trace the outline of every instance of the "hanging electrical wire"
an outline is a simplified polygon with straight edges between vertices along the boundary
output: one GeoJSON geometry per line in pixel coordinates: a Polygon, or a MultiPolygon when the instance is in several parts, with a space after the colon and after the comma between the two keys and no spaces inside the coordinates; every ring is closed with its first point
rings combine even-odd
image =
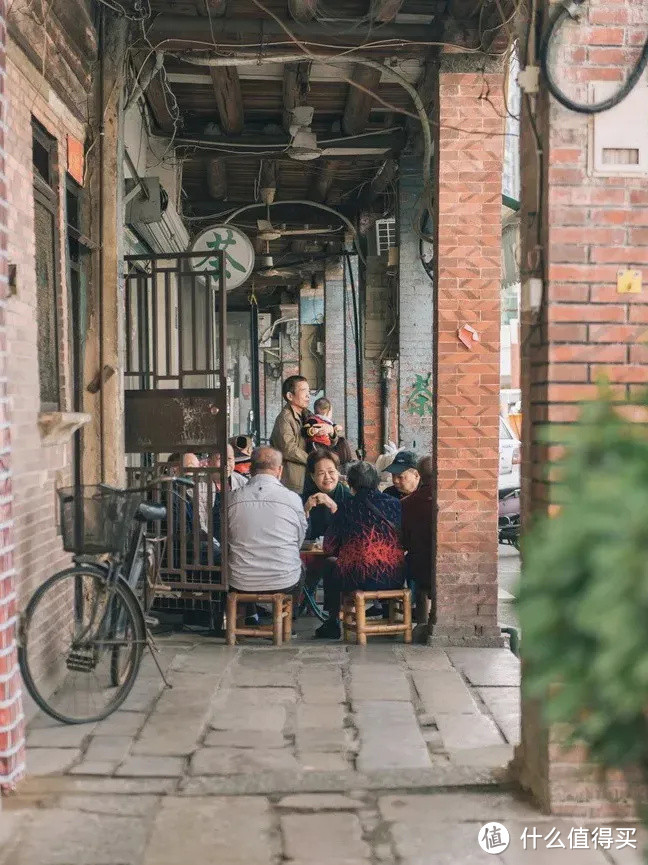
{"type": "Polygon", "coordinates": [[[621,103],[636,86],[648,64],[648,37],[644,42],[642,50],[634,66],[624,84],[611,96],[599,102],[591,104],[579,103],[569,97],[561,88],[559,83],[554,75],[549,59],[553,42],[563,25],[570,19],[580,22],[581,8],[586,0],[564,0],[553,11],[540,43],[540,66],[548,87],[553,96],[565,107],[574,112],[591,115],[607,111],[621,103]]]}

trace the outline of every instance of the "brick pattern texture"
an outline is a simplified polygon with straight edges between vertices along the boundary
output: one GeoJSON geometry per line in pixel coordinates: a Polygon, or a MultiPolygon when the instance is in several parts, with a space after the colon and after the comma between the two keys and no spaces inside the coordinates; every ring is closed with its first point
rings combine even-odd
{"type": "Polygon", "coordinates": [[[497,639],[497,506],[499,384],[501,197],[504,122],[502,76],[498,73],[442,71],[439,76],[438,209],[435,222],[438,227],[438,267],[436,355],[438,428],[437,433],[438,493],[437,558],[437,615],[436,640],[479,644],[497,639]],[[465,323],[479,333],[479,340],[470,351],[459,341],[458,330],[465,323]]]}
{"type": "Polygon", "coordinates": [[[8,108],[6,94],[6,45],[5,0],[0,0],[0,792],[10,791],[24,771],[24,721],[22,708],[20,679],[17,664],[15,635],[16,631],[17,599],[14,563],[14,537],[12,487],[10,468],[10,451],[11,437],[7,383],[7,366],[8,352],[6,327],[8,286],[7,231],[8,206],[5,167],[5,153],[7,114],[8,108]]]}
{"type": "Polygon", "coordinates": [[[325,279],[325,304],[324,311],[325,333],[325,395],[332,401],[335,419],[346,428],[345,368],[344,363],[345,348],[344,343],[344,286],[342,274],[342,267],[341,263],[327,271],[325,279]]]}
{"type": "MultiPolygon", "coordinates": [[[[72,444],[47,444],[41,437],[38,421],[40,406],[34,219],[32,152],[32,117],[38,121],[56,141],[55,182],[59,204],[56,220],[58,239],[57,317],[60,407],[62,411],[72,411],[65,223],[67,134],[83,141],[86,131],[51,92],[47,83],[15,45],[9,42],[7,59],[7,89],[6,163],[8,212],[8,261],[16,267],[16,290],[6,302],[5,323],[8,352],[6,370],[11,411],[13,447],[12,464],[15,528],[14,533],[18,607],[23,608],[37,587],[54,572],[68,566],[71,557],[63,551],[57,525],[56,487],[72,483],[72,444]]],[[[41,661],[47,662],[44,647],[41,661]]]]}
{"type": "Polygon", "coordinates": [[[413,155],[401,156],[399,183],[399,252],[400,258],[399,283],[399,444],[423,456],[432,454],[434,431],[432,415],[426,413],[423,418],[410,412],[410,399],[417,375],[431,376],[434,365],[434,293],[432,279],[426,272],[420,257],[420,237],[413,227],[420,222],[421,192],[423,183],[420,158],[413,155]]]}
{"type": "Polygon", "coordinates": [[[381,359],[390,357],[393,353],[397,292],[394,278],[387,273],[387,257],[369,255],[364,272],[364,361],[362,386],[364,415],[364,442],[367,460],[374,462],[383,450],[384,424],[383,395],[388,392],[389,418],[388,439],[398,441],[398,379],[397,368],[392,373],[388,391],[384,391],[381,359]]]}
{"type": "MultiPolygon", "coordinates": [[[[571,424],[579,415],[579,402],[595,394],[597,377],[605,375],[621,398],[648,382],[648,219],[648,190],[645,176],[595,177],[588,171],[591,119],[567,110],[543,92],[538,102],[537,123],[545,155],[541,206],[536,199],[538,186],[536,144],[528,120],[522,123],[521,145],[522,161],[522,278],[544,276],[544,300],[539,316],[522,315],[523,448],[522,489],[524,521],[535,511],[550,510],[554,491],[545,468],[555,455],[540,439],[544,424],[571,424]],[[638,294],[617,294],[617,269],[626,267],[642,271],[644,291],[638,294]]],[[[554,813],[595,817],[620,816],[633,810],[624,784],[614,778],[609,792],[596,782],[581,752],[562,753],[555,730],[540,739],[536,705],[522,704],[522,745],[519,756],[523,781],[554,813]]],[[[634,0],[592,0],[585,9],[581,25],[570,30],[569,51],[558,74],[571,96],[586,102],[589,82],[621,82],[635,62],[648,33],[648,5],[634,0]]]]}
{"type": "MultiPolygon", "coordinates": [[[[353,321],[353,308],[350,281],[347,274],[343,279],[344,301],[344,356],[345,378],[345,418],[346,434],[353,447],[357,445],[359,438],[358,432],[357,373],[355,351],[356,339],[353,321]]],[[[355,274],[354,278],[357,286],[357,257],[351,256],[351,262],[355,274]]]]}
{"type": "MultiPolygon", "coordinates": [[[[10,352],[8,360],[9,388],[16,445],[13,458],[16,528],[16,563],[19,574],[19,599],[22,606],[44,578],[60,567],[65,567],[70,559],[62,552],[56,524],[56,482],[67,483],[71,477],[71,447],[64,445],[46,445],[42,441],[38,425],[38,416],[40,409],[37,323],[36,318],[37,292],[36,286],[32,152],[32,116],[36,118],[56,141],[58,161],[56,181],[59,199],[58,223],[59,245],[58,330],[61,410],[72,410],[68,348],[68,318],[67,271],[65,249],[65,171],[67,124],[67,112],[61,106],[61,116],[50,105],[41,86],[37,89],[24,73],[24,61],[13,46],[8,63],[8,123],[6,145],[9,212],[8,250],[9,261],[17,265],[17,288],[7,305],[7,333],[10,352]]],[[[75,125],[74,132],[79,136],[79,130],[75,125]]]]}

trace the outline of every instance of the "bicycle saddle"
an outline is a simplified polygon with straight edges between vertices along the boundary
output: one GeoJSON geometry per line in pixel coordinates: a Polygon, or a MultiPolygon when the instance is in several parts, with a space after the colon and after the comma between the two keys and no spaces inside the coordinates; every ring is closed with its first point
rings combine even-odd
{"type": "Polygon", "coordinates": [[[163,504],[155,503],[141,503],[138,508],[135,515],[135,520],[142,522],[155,522],[165,520],[167,513],[167,509],[163,504]]]}

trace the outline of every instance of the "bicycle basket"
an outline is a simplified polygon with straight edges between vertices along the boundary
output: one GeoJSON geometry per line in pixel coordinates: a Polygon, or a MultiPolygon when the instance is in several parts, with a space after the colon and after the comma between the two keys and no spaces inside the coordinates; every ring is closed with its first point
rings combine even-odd
{"type": "Polygon", "coordinates": [[[145,490],[122,490],[112,489],[99,485],[87,485],[76,487],[63,488],[58,491],[60,510],[60,522],[64,549],[68,552],[79,554],[96,555],[107,553],[121,554],[125,552],[132,528],[133,520],[138,507],[145,499],[145,490]]]}

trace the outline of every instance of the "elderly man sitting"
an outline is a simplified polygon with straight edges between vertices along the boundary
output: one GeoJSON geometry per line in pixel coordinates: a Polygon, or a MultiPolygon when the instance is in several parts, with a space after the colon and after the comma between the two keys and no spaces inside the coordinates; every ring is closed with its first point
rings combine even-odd
{"type": "Polygon", "coordinates": [[[299,496],[281,484],[283,459],[280,452],[270,447],[260,447],[253,451],[251,458],[251,480],[246,486],[232,493],[228,507],[230,588],[240,592],[283,592],[298,595],[301,584],[301,568],[300,549],[306,535],[307,523],[302,502],[299,496]]]}

